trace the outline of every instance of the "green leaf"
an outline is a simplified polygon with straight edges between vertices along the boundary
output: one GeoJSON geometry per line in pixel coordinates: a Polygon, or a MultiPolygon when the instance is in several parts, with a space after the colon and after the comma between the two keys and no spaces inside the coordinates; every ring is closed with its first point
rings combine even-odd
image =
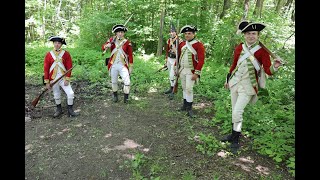
{"type": "Polygon", "coordinates": [[[275,162],[282,162],[282,159],[278,157],[273,158],[277,161],[275,162]]]}
{"type": "Polygon", "coordinates": [[[265,152],[270,155],[270,154],[274,154],[273,153],[270,149],[266,149],[265,152]]]}
{"type": "Polygon", "coordinates": [[[287,165],[287,167],[294,168],[295,167],[295,163],[293,162],[291,162],[291,163],[287,165]]]}

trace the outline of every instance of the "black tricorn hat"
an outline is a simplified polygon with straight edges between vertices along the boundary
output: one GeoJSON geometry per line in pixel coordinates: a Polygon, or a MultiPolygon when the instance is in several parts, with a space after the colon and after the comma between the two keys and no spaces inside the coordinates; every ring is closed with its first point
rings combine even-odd
{"type": "Polygon", "coordinates": [[[188,25],[186,25],[182,27],[180,33],[189,32],[196,32],[197,30],[198,29],[194,26],[188,25]]]}
{"type": "Polygon", "coordinates": [[[245,20],[245,21],[240,22],[238,28],[241,32],[254,31],[261,31],[267,26],[261,23],[251,22],[245,20]]]}
{"type": "Polygon", "coordinates": [[[122,31],[126,32],[127,30],[127,29],[124,25],[120,24],[116,24],[118,25],[114,25],[112,28],[112,32],[115,33],[121,31],[122,31]]]}
{"type": "Polygon", "coordinates": [[[65,38],[62,38],[58,36],[51,36],[49,37],[49,41],[51,41],[55,42],[56,41],[61,42],[61,43],[66,45],[66,43],[65,38]]]}

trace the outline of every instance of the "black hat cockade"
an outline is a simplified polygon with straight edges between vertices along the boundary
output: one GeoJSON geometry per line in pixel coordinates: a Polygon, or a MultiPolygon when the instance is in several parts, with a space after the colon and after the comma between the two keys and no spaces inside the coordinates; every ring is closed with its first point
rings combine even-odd
{"type": "Polygon", "coordinates": [[[120,24],[116,24],[118,25],[114,25],[112,28],[112,33],[115,33],[121,31],[126,32],[127,30],[127,29],[124,25],[120,24]]]}
{"type": "Polygon", "coordinates": [[[48,40],[51,41],[55,42],[56,41],[61,42],[61,43],[66,45],[66,43],[65,38],[62,38],[58,36],[50,36],[48,40]]]}
{"type": "Polygon", "coordinates": [[[241,32],[245,33],[243,32],[254,31],[261,31],[267,26],[261,23],[251,22],[245,20],[245,21],[240,22],[238,26],[238,28],[241,32]]]}
{"type": "Polygon", "coordinates": [[[180,33],[190,32],[194,32],[193,33],[197,31],[197,28],[194,26],[188,25],[186,25],[182,27],[180,33]]]}

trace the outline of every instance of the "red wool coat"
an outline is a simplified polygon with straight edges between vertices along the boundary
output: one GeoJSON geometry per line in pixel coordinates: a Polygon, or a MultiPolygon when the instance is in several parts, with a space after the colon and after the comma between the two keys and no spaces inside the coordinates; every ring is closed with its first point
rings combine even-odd
{"type": "MultiPolygon", "coordinates": [[[[55,78],[56,70],[57,69],[53,69],[50,73],[49,71],[51,66],[54,62],[54,60],[50,52],[47,52],[45,56],[44,63],[44,82],[47,83],[51,81],[55,78]]],[[[67,51],[65,51],[62,57],[62,62],[66,69],[67,70],[69,70],[72,66],[72,59],[70,53],[67,51]]],[[[73,71],[71,71],[66,74],[65,79],[69,80],[71,76],[71,72],[73,71]]],[[[62,73],[64,73],[63,71],[62,69],[62,73]]],[[[56,56],[58,56],[57,54],[56,56]]]]}
{"type": "MultiPolygon", "coordinates": [[[[199,41],[195,43],[192,46],[195,50],[197,53],[198,59],[198,63],[195,59],[194,55],[192,53],[192,58],[194,69],[193,71],[192,69],[192,73],[196,73],[194,72],[197,71],[201,72],[202,67],[203,67],[205,56],[205,49],[203,44],[199,41]]],[[[178,57],[180,60],[181,50],[182,48],[186,43],[187,42],[183,41],[179,44],[178,53],[178,57]]]]}
{"type": "MultiPolygon", "coordinates": [[[[128,39],[122,46],[123,52],[126,53],[126,54],[128,58],[129,63],[124,65],[128,68],[130,68],[127,66],[131,66],[133,65],[133,61],[132,46],[131,42],[128,39]]],[[[110,52],[112,52],[115,47],[116,47],[114,42],[113,44],[113,38],[110,38],[107,42],[102,45],[102,51],[106,50],[104,46],[110,43],[111,43],[110,52]]],[[[113,63],[112,58],[113,60],[113,56],[117,55],[115,54],[113,54],[110,58],[109,62],[108,63],[108,69],[109,71],[113,63]]]]}
{"type": "MultiPolygon", "coordinates": [[[[171,50],[171,45],[169,44],[173,43],[171,44],[175,46],[176,45],[176,41],[175,41],[177,37],[173,39],[171,38],[170,37],[167,41],[166,50],[166,59],[167,59],[169,55],[169,51],[171,50]]],[[[179,40],[180,42],[180,39],[179,40]]]]}
{"type": "MultiPolygon", "coordinates": [[[[274,74],[274,72],[270,58],[270,56],[268,52],[265,49],[261,48],[255,52],[254,55],[261,65],[263,65],[263,66],[265,73],[269,75],[270,76],[274,74]]],[[[236,46],[234,53],[234,57],[233,62],[230,68],[229,73],[231,74],[236,67],[237,65],[238,60],[240,56],[242,49],[243,49],[242,46],[243,43],[240,43],[240,44],[236,46]]],[[[258,75],[256,70],[254,69],[255,71],[255,75],[257,83],[258,81],[258,75]]],[[[254,87],[257,93],[258,89],[255,87],[254,87]]]]}

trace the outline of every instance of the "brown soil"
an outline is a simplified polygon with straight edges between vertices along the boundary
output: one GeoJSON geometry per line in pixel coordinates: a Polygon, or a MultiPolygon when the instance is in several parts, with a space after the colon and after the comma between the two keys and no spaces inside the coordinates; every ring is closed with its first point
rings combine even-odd
{"type": "Polygon", "coordinates": [[[230,155],[227,149],[211,156],[205,155],[196,150],[197,141],[193,139],[198,132],[211,133],[217,138],[221,138],[218,129],[208,125],[208,121],[214,114],[207,109],[212,108],[212,103],[202,100],[194,103],[194,113],[197,117],[193,119],[186,117],[184,113],[177,111],[181,104],[181,100],[177,97],[170,101],[165,95],[158,91],[146,93],[140,93],[132,90],[129,104],[123,104],[123,95],[121,90],[119,96],[120,102],[112,103],[111,89],[105,85],[92,85],[85,81],[75,81],[72,86],[76,96],[74,110],[81,115],[71,118],[66,116],[66,103],[62,103],[64,114],[59,118],[52,118],[55,108],[52,92],[45,94],[35,109],[30,109],[30,102],[40,93],[41,85],[34,85],[30,82],[25,85],[26,118],[25,127],[25,179],[33,180],[38,179],[110,179],[114,180],[131,179],[153,179],[158,176],[162,179],[288,179],[293,179],[282,166],[275,164],[272,159],[260,155],[250,148],[250,141],[246,139],[242,140],[242,150],[238,156],[230,155]],[[224,153],[228,155],[225,157],[218,156],[224,153]]]}

